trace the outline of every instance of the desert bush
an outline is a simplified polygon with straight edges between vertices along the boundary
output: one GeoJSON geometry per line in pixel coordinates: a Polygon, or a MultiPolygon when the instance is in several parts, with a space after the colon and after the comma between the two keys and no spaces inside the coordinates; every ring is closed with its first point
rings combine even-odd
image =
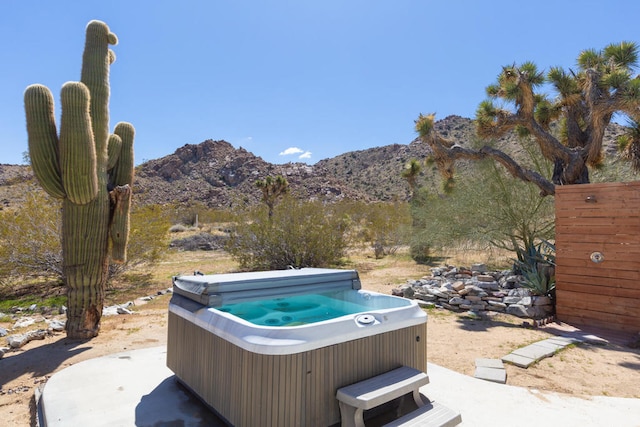
{"type": "Polygon", "coordinates": [[[219,249],[224,249],[226,245],[228,237],[224,235],[215,235],[207,232],[203,232],[198,234],[179,239],[172,240],[170,244],[171,248],[187,251],[203,250],[207,251],[219,249]]]}
{"type": "Polygon", "coordinates": [[[233,216],[232,212],[228,209],[226,210],[211,208],[200,202],[193,202],[187,205],[177,204],[169,206],[165,209],[172,224],[183,224],[188,227],[193,226],[197,226],[200,224],[210,224],[222,222],[227,222],[231,220],[233,216]]]}
{"type": "Polygon", "coordinates": [[[56,200],[42,191],[35,190],[27,193],[23,204],[13,210],[4,210],[0,212],[0,257],[3,261],[0,265],[0,276],[6,278],[10,276],[37,275],[62,278],[62,252],[60,238],[61,216],[60,203],[56,200]]]}
{"type": "Polygon", "coordinates": [[[168,240],[166,231],[170,226],[169,216],[163,208],[157,205],[147,205],[140,207],[134,207],[131,213],[129,239],[127,250],[127,262],[124,264],[111,264],[109,270],[110,278],[116,277],[124,272],[141,264],[146,263],[152,264],[158,261],[162,254],[166,249],[168,245],[168,240]]]}
{"type": "Polygon", "coordinates": [[[169,228],[169,232],[174,233],[179,233],[186,232],[188,229],[185,225],[181,224],[174,224],[169,228]]]}
{"type": "Polygon", "coordinates": [[[347,237],[349,246],[372,249],[375,257],[380,258],[397,252],[400,247],[408,245],[411,231],[411,216],[408,202],[383,202],[373,203],[361,201],[343,200],[333,205],[332,211],[340,215],[347,221],[348,227],[347,237]]]}
{"type": "MultiPolygon", "coordinates": [[[[25,202],[14,210],[0,211],[0,257],[4,262],[0,264],[0,276],[7,281],[9,277],[31,275],[53,277],[63,279],[62,269],[63,265],[60,238],[61,217],[60,203],[42,191],[38,190],[27,193],[25,202]]],[[[166,231],[170,224],[167,216],[159,206],[147,206],[139,208],[134,208],[131,213],[129,241],[127,251],[127,264],[111,264],[109,270],[110,278],[121,273],[126,269],[144,262],[155,262],[167,246],[166,231]]]]}
{"type": "Polygon", "coordinates": [[[490,162],[482,162],[470,172],[468,176],[456,183],[455,190],[446,194],[434,194],[428,189],[423,188],[418,191],[412,202],[412,212],[414,231],[411,245],[413,254],[421,255],[426,247],[436,250],[464,241],[473,242],[479,247],[495,247],[508,250],[515,253],[536,243],[541,239],[552,240],[554,233],[554,205],[552,197],[540,197],[538,188],[507,175],[500,167],[490,162]]]}
{"type": "Polygon", "coordinates": [[[275,206],[271,218],[267,208],[259,207],[238,216],[235,227],[231,233],[227,249],[233,258],[239,263],[241,268],[247,270],[268,270],[307,267],[324,267],[340,265],[347,246],[346,235],[348,220],[334,210],[334,206],[327,205],[317,202],[296,200],[291,197],[285,197],[282,202],[275,206]]]}
{"type": "Polygon", "coordinates": [[[373,249],[375,258],[378,259],[396,252],[398,248],[408,243],[411,230],[411,218],[408,204],[403,202],[395,203],[377,203],[369,204],[362,210],[363,214],[359,222],[360,228],[360,239],[373,249]]]}

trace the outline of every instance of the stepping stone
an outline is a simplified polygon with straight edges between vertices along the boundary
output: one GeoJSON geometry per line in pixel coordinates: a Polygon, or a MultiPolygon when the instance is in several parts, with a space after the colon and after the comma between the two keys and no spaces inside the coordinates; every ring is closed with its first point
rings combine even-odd
{"type": "Polygon", "coordinates": [[[506,375],[506,370],[497,368],[483,367],[476,367],[474,377],[476,378],[485,380],[502,384],[506,384],[507,373],[506,375]]]}
{"type": "Polygon", "coordinates": [[[574,337],[563,337],[560,336],[556,337],[548,338],[546,341],[566,346],[573,344],[577,344],[582,342],[583,341],[578,338],[574,337]]]}
{"type": "Polygon", "coordinates": [[[480,367],[487,368],[500,369],[504,369],[504,366],[502,360],[498,359],[476,358],[475,363],[475,365],[478,369],[480,367]]]}
{"type": "Polygon", "coordinates": [[[537,346],[544,347],[554,351],[555,352],[564,349],[566,346],[566,344],[560,344],[556,342],[554,342],[548,339],[542,341],[540,341],[534,344],[537,346]]]}
{"type": "Polygon", "coordinates": [[[512,353],[502,357],[502,361],[505,362],[510,363],[516,366],[523,368],[527,368],[531,365],[537,361],[529,357],[521,356],[512,353]]]}
{"type": "Polygon", "coordinates": [[[546,346],[539,345],[535,343],[516,350],[512,352],[512,354],[532,359],[536,361],[553,355],[557,349],[552,349],[546,346]]]}
{"type": "Polygon", "coordinates": [[[474,376],[476,378],[498,383],[505,384],[507,376],[503,363],[500,359],[477,358],[475,361],[476,368],[474,376]]]}

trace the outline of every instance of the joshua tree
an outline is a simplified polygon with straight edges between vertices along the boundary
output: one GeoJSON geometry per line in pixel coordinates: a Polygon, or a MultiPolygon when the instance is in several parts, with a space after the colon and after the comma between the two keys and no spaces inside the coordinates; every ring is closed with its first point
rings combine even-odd
{"type": "Polygon", "coordinates": [[[117,44],[117,38],[103,22],[91,21],[87,26],[81,76],[81,82],[69,82],[64,84],[61,91],[61,119],[59,136],[56,128],[53,97],[48,88],[39,84],[28,86],[24,95],[30,158],[34,173],[43,189],[52,196],[62,200],[62,231],[63,269],[68,298],[68,305],[66,329],[68,338],[87,339],[98,335],[104,300],[104,292],[108,271],[110,248],[112,262],[120,263],[126,261],[126,247],[129,231],[129,214],[133,173],[133,150],[134,128],[130,123],[117,123],[113,134],[109,136],[109,66],[116,58],[108,46],[117,44]]]}
{"type": "Polygon", "coordinates": [[[281,196],[287,193],[289,184],[286,179],[279,174],[275,179],[268,175],[264,180],[257,180],[255,183],[258,188],[262,191],[262,201],[268,206],[268,218],[272,217],[276,200],[281,196]]]}
{"type": "MultiPolygon", "coordinates": [[[[543,156],[555,165],[551,181],[535,171],[522,166],[504,152],[487,145],[478,150],[464,148],[440,137],[433,128],[434,115],[420,115],[416,122],[416,129],[422,141],[430,146],[433,152],[432,156],[445,179],[453,179],[454,164],[456,159],[463,158],[474,159],[491,158],[503,165],[513,176],[533,183],[539,187],[543,196],[555,194],[555,185],[589,183],[589,166],[596,166],[602,161],[602,147],[604,132],[615,113],[621,113],[629,117],[634,126],[640,121],[640,76],[631,76],[638,62],[638,47],[635,43],[624,42],[609,45],[600,51],[590,49],[579,54],[577,71],[567,70],[557,67],[551,68],[546,76],[531,62],[503,67],[496,84],[487,87],[487,94],[491,99],[481,103],[476,112],[477,135],[484,140],[500,137],[513,129],[521,135],[529,135],[533,137],[543,156]],[[534,91],[545,82],[550,83],[558,95],[554,100],[534,91]],[[560,136],[553,135],[550,125],[554,122],[560,123],[560,136]],[[513,111],[495,105],[493,99],[501,100],[504,105],[514,106],[513,111]]],[[[637,159],[640,154],[640,139],[632,136],[627,139],[626,152],[636,170],[640,164],[637,159]]]]}

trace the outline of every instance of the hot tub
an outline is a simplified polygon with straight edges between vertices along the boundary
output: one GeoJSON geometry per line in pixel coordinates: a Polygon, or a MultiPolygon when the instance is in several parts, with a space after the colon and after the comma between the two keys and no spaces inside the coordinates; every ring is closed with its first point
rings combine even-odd
{"type": "Polygon", "coordinates": [[[168,349],[167,364],[179,380],[233,426],[328,426],[340,422],[340,415],[335,393],[338,388],[379,374],[403,365],[426,371],[426,314],[414,301],[362,290],[357,272],[353,270],[312,269],[174,277],[174,292],[169,307],[168,349]]]}

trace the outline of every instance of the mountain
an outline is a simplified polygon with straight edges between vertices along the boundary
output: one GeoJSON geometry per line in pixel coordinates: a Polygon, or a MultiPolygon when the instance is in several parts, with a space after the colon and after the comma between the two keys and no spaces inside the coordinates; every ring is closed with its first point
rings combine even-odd
{"type": "MultiPolygon", "coordinates": [[[[254,181],[270,176],[283,175],[289,183],[291,192],[295,197],[332,202],[343,199],[374,201],[406,200],[409,196],[409,189],[405,180],[400,175],[405,164],[412,158],[421,160],[428,156],[430,149],[416,139],[408,144],[395,144],[350,152],[309,165],[303,163],[271,164],[242,148],[237,149],[225,141],[207,140],[198,144],[187,144],[167,156],[146,162],[136,168],[134,187],[134,199],[136,204],[202,203],[210,207],[226,208],[238,204],[254,204],[260,201],[261,194],[254,181]]],[[[0,165],[0,209],[21,201],[28,192],[38,187],[28,166],[0,165]]],[[[470,146],[475,137],[473,120],[457,116],[449,116],[435,123],[439,134],[463,146],[470,146]]],[[[605,146],[608,153],[615,149],[615,137],[625,129],[621,126],[613,124],[608,128],[605,146]]],[[[439,177],[434,167],[425,167],[421,175],[421,182],[431,185],[438,185],[439,177]]],[[[498,147],[506,149],[513,145],[514,136],[509,135],[495,142],[498,147]]],[[[457,169],[462,170],[466,166],[463,161],[457,169]]]]}
{"type": "Polygon", "coordinates": [[[302,163],[291,163],[276,165],[267,162],[242,148],[236,149],[226,141],[208,140],[196,145],[188,144],[180,148],[174,153],[160,159],[148,161],[137,168],[134,186],[134,193],[139,203],[189,203],[195,201],[203,203],[211,207],[229,207],[237,203],[259,203],[262,192],[255,186],[255,181],[270,176],[283,175],[289,183],[291,191],[296,197],[332,201],[348,198],[360,200],[369,200],[368,195],[354,190],[343,182],[327,174],[323,168],[302,163]]]}

